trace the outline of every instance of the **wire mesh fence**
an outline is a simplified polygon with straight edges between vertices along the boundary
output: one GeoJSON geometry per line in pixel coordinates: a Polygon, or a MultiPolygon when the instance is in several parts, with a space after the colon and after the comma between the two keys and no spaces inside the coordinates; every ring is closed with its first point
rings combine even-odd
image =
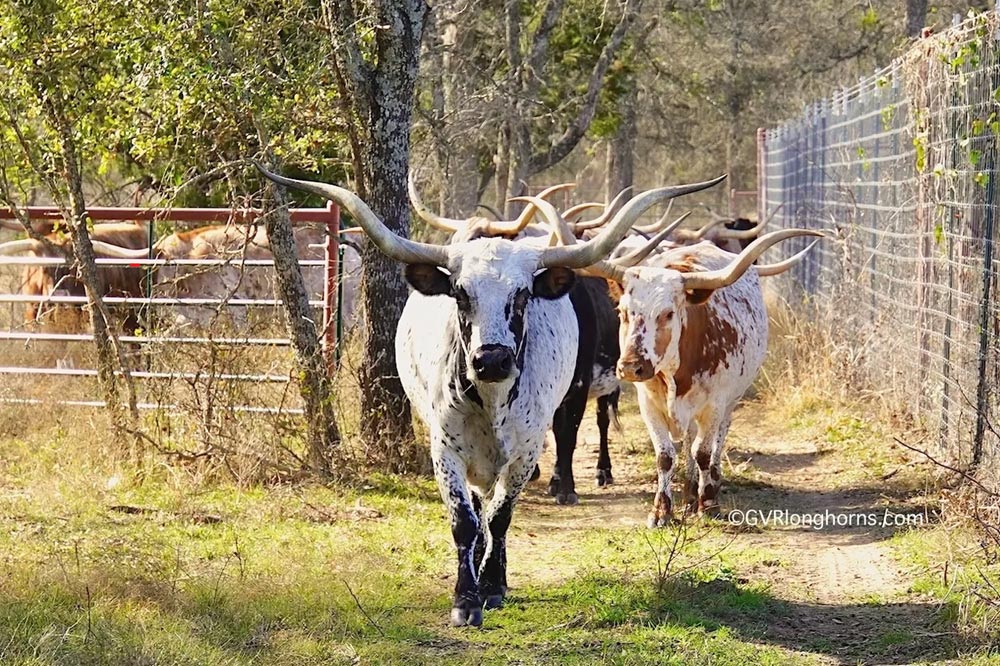
{"type": "MultiPolygon", "coordinates": [[[[1000,450],[1000,265],[997,249],[997,139],[1000,134],[1000,18],[992,12],[974,17],[941,34],[920,40],[891,66],[810,106],[801,117],[760,133],[760,220],[774,214],[775,225],[824,228],[836,237],[820,244],[800,266],[776,284],[790,301],[812,309],[831,323],[835,338],[850,348],[853,368],[928,427],[939,451],[958,464],[979,466],[980,473],[996,484],[1000,450]]],[[[804,247],[806,239],[784,244],[782,251],[790,255],[804,247]]]]}

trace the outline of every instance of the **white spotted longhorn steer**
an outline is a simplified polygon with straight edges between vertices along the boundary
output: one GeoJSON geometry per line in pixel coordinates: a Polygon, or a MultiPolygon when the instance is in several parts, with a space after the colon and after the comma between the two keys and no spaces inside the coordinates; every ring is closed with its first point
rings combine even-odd
{"type": "Polygon", "coordinates": [[[287,179],[264,172],[273,181],[332,199],[352,215],[383,253],[405,264],[405,276],[415,291],[410,295],[398,325],[396,340],[397,365],[403,388],[430,432],[430,445],[436,479],[449,512],[459,565],[450,621],[457,626],[482,624],[482,609],[499,607],[506,592],[506,534],[516,499],[532,473],[557,407],[571,385],[577,350],[578,325],[571,304],[565,296],[575,281],[574,270],[589,267],[606,257],[641,213],[656,203],[714,185],[717,181],[648,191],[632,200],[592,242],[572,247],[545,247],[539,243],[484,237],[442,246],[413,242],[393,234],[355,193],[332,185],[287,179]]]}
{"type": "Polygon", "coordinates": [[[735,405],[759,373],[766,351],[768,335],[767,317],[759,277],[783,272],[803,258],[807,249],[782,263],[758,267],[752,264],[770,245],[795,236],[823,236],[819,231],[790,229],[770,233],[753,242],[737,256],[709,242],[674,249],[652,257],[645,264],[624,268],[605,262],[602,268],[618,287],[621,353],[618,368],[618,377],[636,383],[639,405],[657,455],[658,487],[649,521],[651,527],[666,525],[672,518],[671,481],[679,445],[688,442],[688,484],[685,491],[691,508],[703,512],[717,512],[721,475],[720,457],[735,405]]]}

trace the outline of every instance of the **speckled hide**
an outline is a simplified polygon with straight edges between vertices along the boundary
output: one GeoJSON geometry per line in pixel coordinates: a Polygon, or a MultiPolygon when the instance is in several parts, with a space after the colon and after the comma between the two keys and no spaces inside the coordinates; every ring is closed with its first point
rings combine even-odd
{"type": "MultiPolygon", "coordinates": [[[[603,278],[579,277],[568,295],[578,322],[578,342],[576,364],[572,383],[555,414],[552,427],[555,443],[556,459],[548,485],[548,491],[558,504],[576,504],[580,500],[576,491],[573,462],[579,431],[588,399],[593,398],[597,403],[596,415],[599,433],[599,453],[596,472],[596,484],[601,487],[613,484],[612,466],[609,447],[609,431],[612,424],[621,432],[621,425],[618,419],[618,403],[621,391],[615,368],[619,357],[618,318],[603,278]]],[[[468,225],[453,236],[453,243],[488,236],[488,225],[482,220],[468,225]]],[[[528,227],[517,236],[517,241],[544,245],[549,242],[548,228],[528,227]]],[[[536,466],[531,479],[541,476],[536,466]]]]}
{"type": "MultiPolygon", "coordinates": [[[[155,245],[155,257],[166,259],[227,259],[236,263],[219,266],[164,265],[157,270],[153,296],[167,298],[242,299],[281,299],[272,266],[240,266],[239,260],[272,260],[269,242],[264,225],[214,225],[166,235],[155,245]]],[[[240,329],[246,330],[249,325],[251,306],[233,306],[220,309],[218,304],[202,305],[179,305],[167,309],[167,328],[190,328],[201,331],[215,325],[223,314],[240,329]]],[[[297,227],[294,231],[298,257],[304,260],[322,260],[326,255],[321,245],[325,241],[325,233],[321,228],[297,227]]],[[[307,293],[312,301],[322,299],[325,275],[324,266],[303,266],[302,271],[307,293]]],[[[276,309],[263,306],[258,309],[264,322],[273,321],[276,309]]]]}
{"type": "Polygon", "coordinates": [[[447,271],[428,266],[407,266],[407,280],[418,290],[410,295],[399,323],[396,340],[397,363],[401,382],[419,417],[427,424],[436,480],[450,516],[458,557],[458,576],[451,622],[456,625],[480,625],[484,601],[487,609],[500,605],[506,591],[505,537],[515,503],[534,468],[556,410],[570,386],[577,354],[578,324],[566,293],[574,280],[569,269],[536,269],[540,248],[531,242],[481,238],[452,244],[452,258],[447,271]],[[508,377],[488,376],[491,370],[475,363],[484,353],[510,354],[514,366],[508,377]]]}
{"type": "Polygon", "coordinates": [[[687,497],[691,508],[700,511],[717,511],[721,476],[720,457],[734,406],[757,376],[765,355],[768,335],[767,316],[758,275],[752,266],[732,285],[712,291],[686,292],[681,283],[681,273],[722,268],[736,257],[709,242],[675,249],[651,258],[647,264],[626,270],[619,306],[622,355],[619,364],[619,377],[636,383],[640,409],[657,454],[658,486],[649,526],[661,526],[672,520],[671,482],[679,446],[688,443],[688,476],[687,497]]]}

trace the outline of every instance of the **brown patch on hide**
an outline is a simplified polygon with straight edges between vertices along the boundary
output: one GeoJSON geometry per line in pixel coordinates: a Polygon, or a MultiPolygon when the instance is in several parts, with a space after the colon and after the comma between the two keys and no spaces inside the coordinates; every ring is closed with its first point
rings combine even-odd
{"type": "Polygon", "coordinates": [[[680,365],[674,375],[677,396],[683,396],[691,389],[695,375],[714,373],[736,349],[740,342],[739,331],[728,322],[720,320],[716,317],[713,309],[706,305],[687,305],[686,310],[686,321],[681,328],[679,347],[680,365]]]}

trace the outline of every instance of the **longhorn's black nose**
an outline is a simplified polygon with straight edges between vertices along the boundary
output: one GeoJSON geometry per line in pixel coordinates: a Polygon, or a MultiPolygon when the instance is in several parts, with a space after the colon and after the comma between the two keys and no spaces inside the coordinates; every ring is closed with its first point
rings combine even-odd
{"type": "Polygon", "coordinates": [[[514,355],[512,350],[505,346],[497,344],[487,344],[474,351],[471,358],[473,370],[478,380],[486,382],[498,382],[507,379],[511,376],[514,363],[514,355]]]}

